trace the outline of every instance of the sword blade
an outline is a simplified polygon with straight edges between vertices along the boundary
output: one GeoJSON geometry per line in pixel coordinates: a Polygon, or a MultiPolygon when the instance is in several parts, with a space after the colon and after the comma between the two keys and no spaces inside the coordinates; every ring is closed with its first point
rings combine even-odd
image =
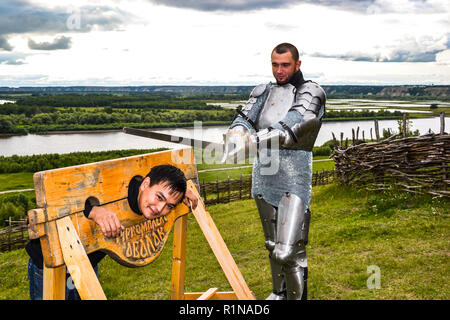
{"type": "Polygon", "coordinates": [[[218,143],[200,140],[191,138],[183,137],[157,132],[146,130],[127,127],[123,127],[123,132],[130,134],[154,139],[168,142],[177,143],[197,148],[205,148],[208,146],[217,150],[224,150],[224,143],[218,143]]]}

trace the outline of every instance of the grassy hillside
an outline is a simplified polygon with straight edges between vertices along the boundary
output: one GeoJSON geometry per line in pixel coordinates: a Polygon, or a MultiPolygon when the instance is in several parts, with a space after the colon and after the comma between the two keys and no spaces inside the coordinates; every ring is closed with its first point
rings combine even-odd
{"type": "MultiPolygon", "coordinates": [[[[310,273],[308,289],[309,299],[450,299],[449,277],[450,265],[449,250],[450,246],[448,209],[449,201],[425,196],[411,196],[395,192],[375,193],[333,185],[313,187],[312,204],[312,218],[310,230],[310,241],[307,247],[310,273]],[[367,282],[370,275],[366,270],[371,266],[378,266],[380,271],[380,289],[368,289],[367,282]]],[[[253,199],[231,203],[209,206],[208,209],[212,216],[250,288],[258,299],[264,299],[271,291],[269,266],[259,219],[253,199]]],[[[108,299],[170,299],[170,289],[172,242],[171,236],[166,247],[159,258],[147,267],[131,269],[120,266],[109,258],[105,258],[100,264],[100,281],[108,299]]],[[[232,290],[192,215],[190,215],[188,229],[186,292],[205,291],[212,287],[218,287],[220,291],[232,290]]],[[[24,250],[0,253],[0,299],[28,299],[28,285],[26,275],[27,256],[24,250]]]]}

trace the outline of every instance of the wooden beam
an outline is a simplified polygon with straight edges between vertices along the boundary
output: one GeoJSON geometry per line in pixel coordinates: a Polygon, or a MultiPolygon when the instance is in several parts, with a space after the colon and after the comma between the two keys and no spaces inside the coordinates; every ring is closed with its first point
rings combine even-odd
{"type": "MultiPolygon", "coordinates": [[[[236,300],[238,299],[235,293],[231,291],[227,292],[217,292],[209,299],[212,300],[236,300]]],[[[205,293],[199,292],[194,292],[192,293],[185,293],[183,298],[185,298],[182,300],[196,300],[205,293]]]]}
{"type": "Polygon", "coordinates": [[[197,300],[211,300],[212,297],[217,293],[218,289],[219,288],[211,288],[209,289],[199,297],[198,298],[197,300]]]}
{"type": "Polygon", "coordinates": [[[56,221],[62,251],[65,263],[71,275],[79,294],[82,299],[97,300],[107,300],[99,281],[94,271],[86,253],[70,218],[71,217],[65,217],[56,221]]]}
{"type": "Polygon", "coordinates": [[[47,268],[44,263],[43,274],[43,300],[65,300],[66,278],[66,267],[65,265],[55,268],[47,268]]]}
{"type": "Polygon", "coordinates": [[[194,184],[190,181],[188,181],[188,188],[198,197],[198,204],[196,209],[192,210],[195,217],[212,250],[215,255],[236,295],[239,300],[255,300],[255,297],[248,287],[242,275],[228,249],[214,222],[209,214],[206,210],[203,202],[194,184]]]}
{"type": "Polygon", "coordinates": [[[186,249],[187,227],[187,220],[188,216],[182,216],[175,221],[174,227],[173,250],[172,274],[171,287],[171,300],[184,300],[184,287],[185,281],[186,259],[186,249]]]}

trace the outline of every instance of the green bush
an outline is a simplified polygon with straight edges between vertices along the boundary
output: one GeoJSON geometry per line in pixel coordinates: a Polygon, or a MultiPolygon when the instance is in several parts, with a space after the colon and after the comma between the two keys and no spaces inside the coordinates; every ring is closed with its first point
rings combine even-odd
{"type": "Polygon", "coordinates": [[[27,198],[23,193],[17,193],[19,194],[7,195],[0,198],[0,228],[8,225],[7,221],[11,216],[11,219],[16,221],[20,219],[25,217],[28,210],[33,207],[35,202],[35,198],[27,198]]]}
{"type": "Polygon", "coordinates": [[[313,156],[330,156],[332,152],[332,148],[331,147],[327,145],[328,146],[314,147],[313,150],[313,156]]]}

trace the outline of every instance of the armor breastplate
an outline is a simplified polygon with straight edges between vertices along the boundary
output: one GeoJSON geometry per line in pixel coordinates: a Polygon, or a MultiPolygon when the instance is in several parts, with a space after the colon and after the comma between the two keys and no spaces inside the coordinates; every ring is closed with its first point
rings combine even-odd
{"type": "Polygon", "coordinates": [[[264,129],[279,121],[281,121],[292,107],[293,103],[295,97],[296,89],[293,85],[289,84],[282,85],[272,84],[269,90],[269,94],[256,122],[256,126],[258,130],[264,129]]]}

